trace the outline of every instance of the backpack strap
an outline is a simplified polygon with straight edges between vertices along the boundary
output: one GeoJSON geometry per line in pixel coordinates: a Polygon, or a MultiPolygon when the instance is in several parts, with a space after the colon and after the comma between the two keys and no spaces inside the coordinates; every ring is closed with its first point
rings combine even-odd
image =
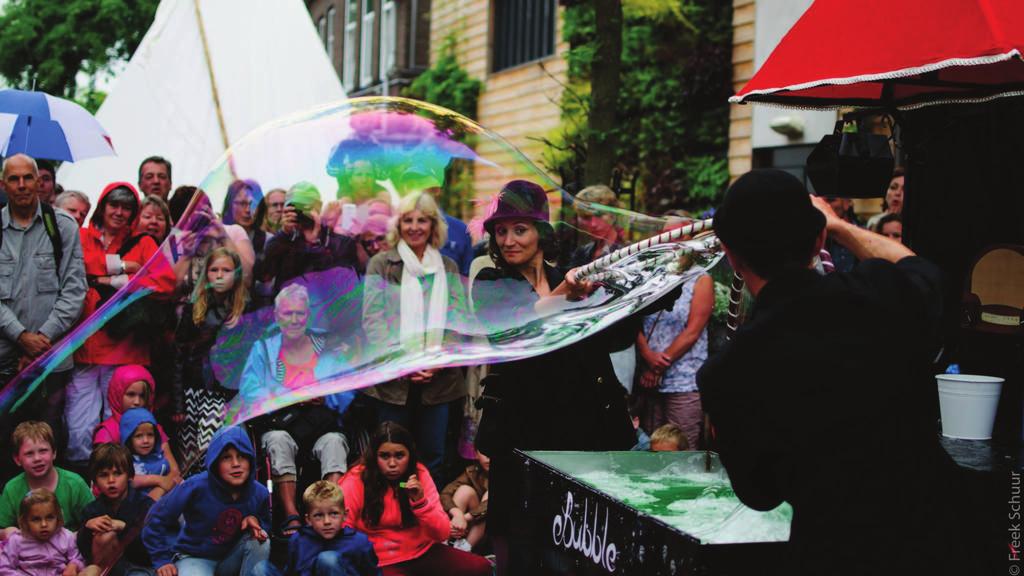
{"type": "Polygon", "coordinates": [[[61,266],[63,254],[62,240],[60,234],[54,209],[50,204],[43,202],[41,206],[42,215],[44,227],[52,245],[57,274],[60,275],[61,266]]]}
{"type": "MultiPolygon", "coordinates": [[[[52,206],[46,203],[41,203],[41,207],[44,229],[51,242],[56,268],[56,272],[59,277],[63,253],[63,247],[55,212],[52,206]]],[[[0,230],[0,248],[2,248],[3,237],[2,230],[0,230]]]]}

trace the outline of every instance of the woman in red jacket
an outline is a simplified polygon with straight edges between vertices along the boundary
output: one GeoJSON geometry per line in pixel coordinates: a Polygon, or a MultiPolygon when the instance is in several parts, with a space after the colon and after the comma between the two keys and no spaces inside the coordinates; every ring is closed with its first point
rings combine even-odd
{"type": "Polygon", "coordinates": [[[392,422],[383,422],[378,428],[365,452],[363,463],[352,468],[341,480],[346,512],[345,525],[366,533],[372,543],[384,576],[418,576],[437,575],[466,576],[489,576],[493,573],[490,563],[482,557],[458,550],[443,544],[450,534],[449,518],[442,508],[437,490],[426,467],[418,462],[411,434],[404,428],[392,422]]]}
{"type": "MultiPolygon", "coordinates": [[[[86,294],[81,317],[86,320],[115,292],[126,284],[158,250],[156,243],[148,235],[132,236],[133,225],[140,212],[140,200],[133,185],[126,182],[116,182],[108,185],[103,191],[88,227],[82,228],[80,234],[89,289],[86,294]]],[[[89,337],[75,353],[75,367],[72,380],[68,385],[65,413],[69,437],[67,458],[72,465],[87,465],[92,446],[92,434],[101,420],[111,416],[110,407],[106,405],[107,389],[112,374],[118,366],[126,364],[150,365],[149,343],[130,336],[112,337],[106,326],[89,337]]],[[[146,279],[145,287],[157,292],[171,293],[174,286],[174,278],[168,267],[146,279]]]]}

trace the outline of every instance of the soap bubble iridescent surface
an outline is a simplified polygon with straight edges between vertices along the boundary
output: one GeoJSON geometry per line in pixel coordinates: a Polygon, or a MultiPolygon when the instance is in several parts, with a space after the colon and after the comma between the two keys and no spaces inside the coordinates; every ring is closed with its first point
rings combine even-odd
{"type": "MultiPolygon", "coordinates": [[[[717,261],[717,256],[682,256],[680,245],[654,247],[613,264],[604,284],[582,301],[554,298],[542,308],[528,282],[475,280],[478,268],[495,266],[488,257],[482,221],[495,209],[498,194],[510,180],[530,181],[546,190],[549,220],[559,249],[544,252],[545,260],[565,270],[679,224],[614,206],[577,201],[503,138],[454,112],[419,102],[393,98],[363,98],[321,107],[267,125],[240,140],[199,185],[202,189],[154,258],[111,300],[3,390],[0,402],[5,411],[22,404],[48,372],[115,316],[129,312],[133,301],[144,297],[181,309],[204,284],[204,258],[217,246],[227,246],[239,254],[245,281],[250,283],[248,308],[238,324],[218,330],[208,366],[222,387],[239,391],[228,404],[225,423],[238,423],[288,405],[377,385],[420,371],[498,362],[542,354],[581,340],[641,310],[717,261]],[[403,201],[420,193],[433,196],[451,225],[442,252],[484,242],[475,254],[457,252],[445,275],[448,295],[432,301],[432,281],[424,281],[421,332],[413,335],[403,317],[402,278],[388,276],[397,257],[393,249],[403,201]],[[253,232],[222,224],[225,210],[233,210],[238,198],[226,198],[233,181],[249,180],[262,194],[251,193],[253,213],[259,198],[281,188],[297,215],[295,231],[267,235],[265,257],[252,247],[253,232]],[[299,332],[315,337],[317,354],[311,377],[286,383],[279,372],[296,316],[276,315],[274,297],[291,284],[304,287],[305,298],[292,288],[287,299],[301,308],[299,332]],[[269,245],[301,238],[310,238],[299,255],[272,256],[269,245]],[[153,278],[175,275],[175,294],[157,291],[153,278]],[[430,312],[439,305],[444,311],[435,317],[430,312]]],[[[245,223],[244,213],[230,220],[245,223]]]]}

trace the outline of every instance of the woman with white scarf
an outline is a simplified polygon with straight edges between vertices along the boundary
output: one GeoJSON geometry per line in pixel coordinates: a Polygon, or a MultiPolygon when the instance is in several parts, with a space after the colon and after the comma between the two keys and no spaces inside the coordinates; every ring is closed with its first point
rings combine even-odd
{"type": "MultiPolygon", "coordinates": [[[[458,324],[466,320],[465,293],[457,265],[438,251],[447,239],[447,224],[430,194],[416,193],[405,197],[399,202],[397,218],[388,232],[388,242],[393,248],[375,255],[367,265],[363,304],[363,323],[371,359],[387,353],[410,354],[424,352],[441,346],[447,334],[451,337],[463,331],[458,324]]],[[[437,484],[448,481],[442,472],[449,408],[466,395],[465,377],[461,368],[443,368],[436,370],[422,370],[366,390],[364,394],[376,400],[378,422],[395,421],[412,431],[416,439],[418,452],[437,484]]]]}

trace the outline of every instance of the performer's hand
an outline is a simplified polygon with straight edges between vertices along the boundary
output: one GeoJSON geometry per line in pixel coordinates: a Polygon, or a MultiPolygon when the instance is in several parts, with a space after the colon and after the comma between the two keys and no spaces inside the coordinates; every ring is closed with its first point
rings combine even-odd
{"type": "Polygon", "coordinates": [[[552,296],[559,295],[565,296],[568,300],[573,301],[581,300],[593,292],[596,286],[591,282],[577,278],[577,267],[567,273],[564,280],[551,293],[552,296]]]}
{"type": "Polygon", "coordinates": [[[832,208],[822,197],[811,195],[811,201],[814,207],[820,211],[826,217],[826,228],[831,232],[837,227],[843,225],[845,221],[844,221],[838,216],[837,216],[832,208]]]}

